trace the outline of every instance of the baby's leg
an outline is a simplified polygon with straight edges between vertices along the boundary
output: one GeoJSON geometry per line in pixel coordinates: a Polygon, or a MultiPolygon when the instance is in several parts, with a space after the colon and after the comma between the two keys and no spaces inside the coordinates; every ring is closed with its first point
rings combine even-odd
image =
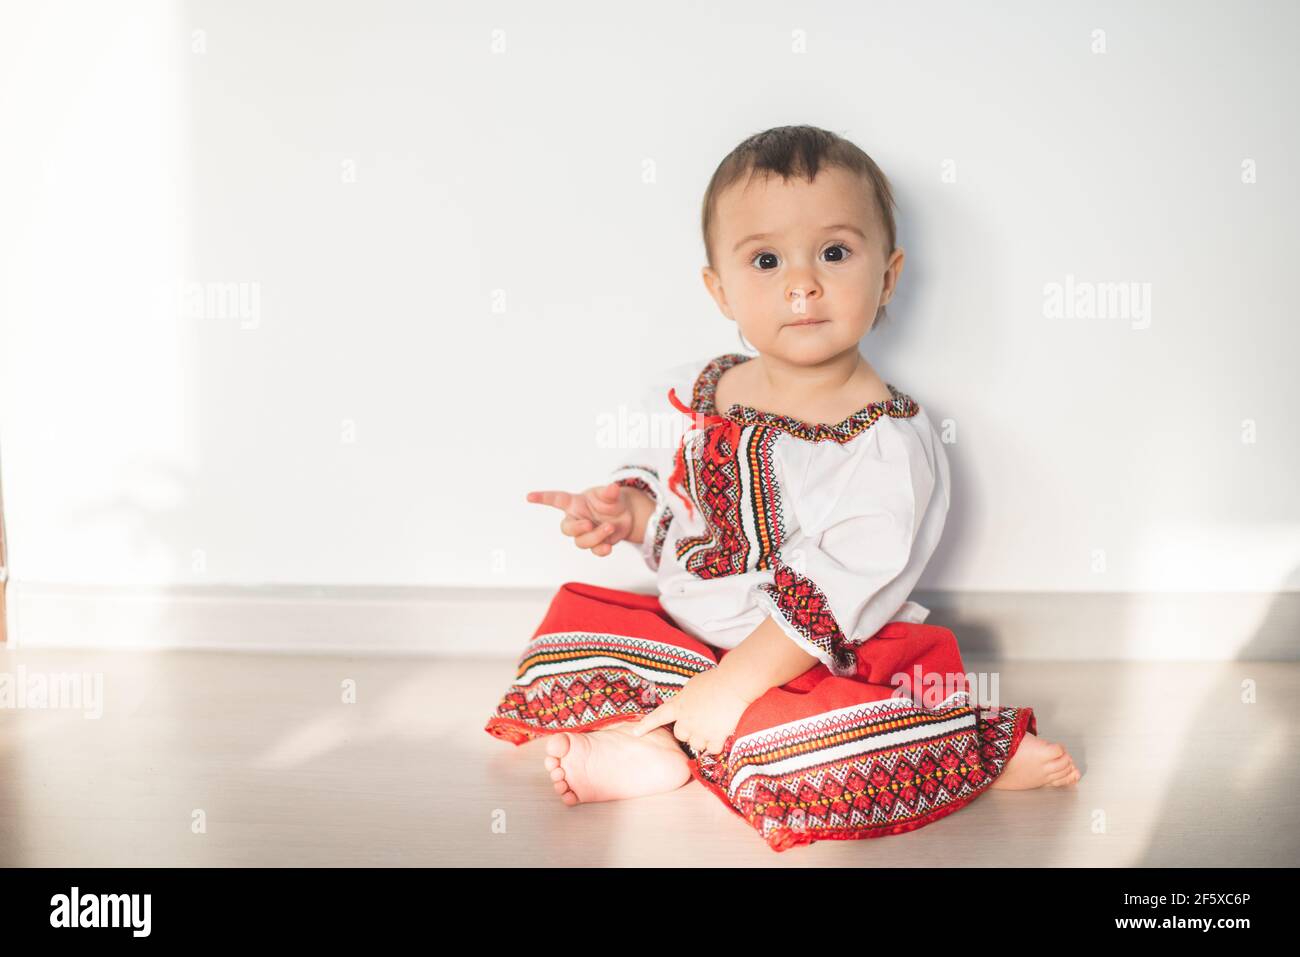
{"type": "Polygon", "coordinates": [[[566,804],[631,798],[674,790],[691,779],[690,761],[668,729],[659,727],[641,737],[634,737],[629,731],[638,722],[630,720],[605,729],[585,733],[561,732],[551,735],[546,742],[545,764],[557,792],[566,804]]]}

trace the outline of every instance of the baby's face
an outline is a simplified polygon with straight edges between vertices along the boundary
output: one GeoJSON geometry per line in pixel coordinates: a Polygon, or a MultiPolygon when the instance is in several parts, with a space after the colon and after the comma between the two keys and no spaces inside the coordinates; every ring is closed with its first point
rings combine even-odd
{"type": "Polygon", "coordinates": [[[713,234],[714,268],[704,267],[704,281],[724,314],[736,321],[743,335],[759,352],[801,364],[818,362],[855,347],[871,327],[879,308],[891,298],[902,266],[903,249],[886,253],[887,239],[867,186],[859,176],[841,168],[823,168],[812,183],[797,177],[785,182],[775,175],[739,181],[718,196],[713,234]],[[796,326],[805,319],[821,321],[796,326]]]}

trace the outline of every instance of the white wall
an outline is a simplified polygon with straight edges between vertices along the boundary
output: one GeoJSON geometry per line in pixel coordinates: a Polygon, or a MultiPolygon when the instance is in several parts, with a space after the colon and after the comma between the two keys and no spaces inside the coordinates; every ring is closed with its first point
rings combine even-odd
{"type": "Polygon", "coordinates": [[[599,481],[609,453],[595,446],[596,423],[660,365],[736,349],[735,327],[715,310],[700,281],[699,198],[718,160],[745,135],[778,124],[806,122],[843,132],[872,154],[896,183],[907,264],[893,322],[862,345],[881,373],[955,428],[953,514],[924,586],[949,590],[1300,590],[1298,327],[1292,290],[1298,235],[1296,7],[1289,4],[732,4],[712,13],[682,1],[653,6],[300,2],[8,3],[0,27],[0,441],[13,581],[64,584],[464,584],[548,587],[573,577],[633,587],[650,581],[633,554],[598,560],[559,535],[557,513],[523,501],[528,488],[581,488],[599,481]],[[1047,318],[1044,285],[1074,281],[1148,284],[1150,317],[1047,318]],[[184,298],[244,283],[243,316],[184,298]]]}

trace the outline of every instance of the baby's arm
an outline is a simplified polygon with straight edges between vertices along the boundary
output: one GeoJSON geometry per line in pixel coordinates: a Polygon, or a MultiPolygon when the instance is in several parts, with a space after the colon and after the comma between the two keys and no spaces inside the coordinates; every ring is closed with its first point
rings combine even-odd
{"type": "Polygon", "coordinates": [[[805,652],[789,638],[770,615],[739,645],[725,654],[715,669],[741,697],[748,701],[756,700],[769,689],[783,685],[819,663],[819,659],[805,652]]]}
{"type": "Polygon", "coordinates": [[[677,694],[659,706],[637,724],[631,733],[638,736],[674,722],[673,734],[679,740],[687,742],[697,752],[721,753],[727,738],[734,733],[747,708],[770,689],[784,684],[818,663],[818,659],[803,652],[769,616],[738,646],[724,654],[717,666],[694,675],[677,694]]]}

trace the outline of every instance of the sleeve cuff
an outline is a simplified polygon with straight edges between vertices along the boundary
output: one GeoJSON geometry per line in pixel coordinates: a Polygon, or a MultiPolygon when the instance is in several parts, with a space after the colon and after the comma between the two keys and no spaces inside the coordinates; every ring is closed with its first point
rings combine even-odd
{"type": "Polygon", "coordinates": [[[653,469],[643,466],[624,466],[613,473],[610,480],[619,485],[638,489],[651,497],[655,505],[642,532],[642,543],[628,543],[637,547],[647,567],[652,571],[657,572],[661,563],[662,550],[672,518],[672,512],[657,474],[653,469]]]}
{"type": "MultiPolygon", "coordinates": [[[[819,617],[809,612],[808,603],[796,596],[793,588],[783,590],[782,581],[796,574],[785,569],[786,575],[781,574],[784,566],[778,566],[777,583],[758,585],[755,596],[759,605],[770,614],[787,636],[806,653],[815,657],[834,675],[842,677],[854,676],[857,671],[856,646],[846,639],[827,608],[819,617]]],[[[803,583],[819,595],[821,591],[807,579],[802,579],[803,583]]]]}

